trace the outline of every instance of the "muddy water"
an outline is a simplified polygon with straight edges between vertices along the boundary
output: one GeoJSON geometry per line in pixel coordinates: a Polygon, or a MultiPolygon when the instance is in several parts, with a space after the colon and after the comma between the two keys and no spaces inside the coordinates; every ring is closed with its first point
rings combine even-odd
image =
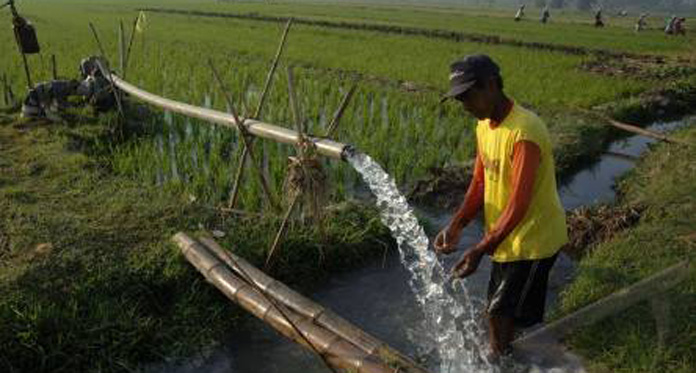
{"type": "MultiPolygon", "coordinates": [[[[429,350],[418,343],[418,330],[411,327],[420,324],[424,316],[413,289],[409,285],[410,273],[401,263],[398,255],[393,254],[365,268],[335,276],[310,297],[406,354],[418,357],[427,367],[436,365],[436,348],[429,350]]],[[[178,372],[203,371],[209,372],[263,373],[302,373],[327,372],[326,368],[310,353],[283,338],[258,320],[254,319],[247,329],[231,336],[227,343],[207,358],[194,359],[183,366],[170,366],[157,371],[178,372]]],[[[602,202],[610,202],[615,198],[614,179],[634,167],[635,162],[628,157],[615,155],[620,154],[636,157],[645,151],[653,140],[637,136],[613,143],[608,151],[613,154],[603,156],[599,161],[567,179],[560,189],[561,198],[566,209],[602,202]]],[[[574,267],[570,259],[562,254],[551,272],[548,306],[552,308],[561,289],[572,278],[574,267]]],[[[474,307],[483,308],[490,267],[490,263],[485,259],[480,268],[465,284],[474,307]]],[[[560,355],[553,361],[537,362],[536,371],[559,372],[579,370],[571,358],[560,355]]],[[[451,216],[447,212],[422,209],[418,212],[429,221],[429,225],[436,229],[446,224],[451,216]]],[[[475,222],[465,230],[459,246],[465,248],[478,242],[482,235],[481,222],[475,222]]],[[[665,131],[678,127],[682,122],[653,125],[652,130],[665,131]]],[[[440,259],[444,268],[450,268],[456,259],[456,255],[440,259]]]]}

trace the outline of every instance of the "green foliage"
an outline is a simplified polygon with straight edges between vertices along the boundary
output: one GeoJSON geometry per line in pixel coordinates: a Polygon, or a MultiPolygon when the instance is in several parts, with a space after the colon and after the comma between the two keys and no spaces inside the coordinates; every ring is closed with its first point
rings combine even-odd
{"type": "MultiPolygon", "coordinates": [[[[693,161],[696,157],[696,148],[671,145],[660,145],[620,185],[624,203],[645,205],[647,209],[640,223],[612,240],[602,244],[581,262],[576,279],[563,294],[559,313],[568,313],[684,259],[696,260],[694,227],[696,227],[696,168],[693,161]]],[[[648,305],[641,304],[603,321],[574,333],[570,341],[572,346],[589,359],[596,371],[653,372],[657,371],[692,372],[696,367],[696,349],[692,342],[696,333],[696,276],[692,276],[688,281],[667,294],[671,309],[669,322],[671,337],[665,349],[658,349],[653,316],[648,305]]],[[[681,138],[696,143],[696,132],[693,128],[680,133],[681,138]]]]}
{"type": "MultiPolygon", "coordinates": [[[[106,162],[109,153],[141,140],[134,138],[115,143],[111,134],[112,118],[107,117],[97,122],[90,120],[66,125],[34,126],[22,133],[6,122],[0,124],[0,257],[0,351],[0,372],[105,371],[131,371],[146,363],[187,356],[218,341],[239,325],[243,313],[204,280],[168,240],[179,230],[204,233],[214,229],[227,233],[223,245],[258,265],[263,261],[274,230],[281,224],[277,217],[234,218],[219,214],[209,206],[191,201],[187,195],[114,174],[106,162]]],[[[394,244],[373,209],[347,204],[330,212],[324,230],[310,227],[295,227],[289,232],[287,240],[279,249],[281,254],[274,275],[293,286],[307,287],[325,278],[328,273],[344,270],[380,255],[394,244]]]]}

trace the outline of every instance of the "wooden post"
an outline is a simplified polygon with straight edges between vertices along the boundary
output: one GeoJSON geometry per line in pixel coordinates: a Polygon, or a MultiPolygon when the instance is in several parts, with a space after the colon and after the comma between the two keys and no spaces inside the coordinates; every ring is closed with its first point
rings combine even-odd
{"type": "Polygon", "coordinates": [[[124,76],[126,55],[125,57],[126,50],[125,52],[125,38],[123,24],[122,20],[119,20],[118,37],[119,59],[119,71],[122,76],[124,76]]]}
{"type": "Polygon", "coordinates": [[[52,54],[51,57],[51,62],[52,76],[53,80],[57,80],[58,79],[57,70],[57,65],[56,58],[55,54],[52,54]]]}
{"type": "MultiPolygon", "coordinates": [[[[592,304],[526,335],[520,339],[513,342],[513,346],[546,339],[550,337],[561,338],[570,332],[580,327],[591,324],[621,311],[640,301],[650,299],[660,295],[688,278],[690,267],[689,260],[677,264],[597,301],[592,304]]],[[[658,305],[658,312],[661,318],[665,310],[659,308],[664,306],[658,305]]]]}
{"type": "Polygon", "coordinates": [[[7,85],[7,80],[6,75],[3,71],[1,78],[2,82],[1,80],[3,91],[3,105],[8,107],[10,106],[7,85]]]}

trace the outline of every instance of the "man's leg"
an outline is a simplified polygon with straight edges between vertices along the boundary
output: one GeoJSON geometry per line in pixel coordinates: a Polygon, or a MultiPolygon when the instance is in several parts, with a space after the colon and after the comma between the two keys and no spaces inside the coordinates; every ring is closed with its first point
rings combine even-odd
{"type": "Polygon", "coordinates": [[[510,345],[513,339],[514,333],[514,319],[511,317],[490,315],[488,316],[489,326],[489,343],[491,351],[491,358],[495,359],[510,352],[510,345]]]}

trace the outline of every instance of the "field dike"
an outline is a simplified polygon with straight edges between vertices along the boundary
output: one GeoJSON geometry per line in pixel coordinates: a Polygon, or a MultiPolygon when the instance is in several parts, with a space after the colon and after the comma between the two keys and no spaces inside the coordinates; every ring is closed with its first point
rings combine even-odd
{"type": "MultiPolygon", "coordinates": [[[[635,59],[660,61],[663,57],[643,54],[623,53],[618,53],[611,50],[535,42],[529,42],[492,35],[459,32],[455,31],[381,24],[322,20],[298,17],[293,17],[293,23],[298,24],[337,29],[356,30],[415,36],[421,36],[446,40],[462,41],[491,44],[504,45],[557,52],[574,55],[596,55],[614,58],[620,58],[627,57],[635,59]]],[[[135,9],[139,11],[205,17],[228,18],[251,20],[266,22],[282,23],[287,22],[288,17],[265,15],[254,12],[248,13],[214,12],[148,7],[135,9]]]]}
{"type": "MultiPolygon", "coordinates": [[[[578,211],[571,221],[580,233],[571,244],[590,245],[582,253],[575,279],[562,294],[555,317],[566,315],[644,278],[685,259],[696,261],[696,147],[661,143],[656,145],[618,185],[619,197],[616,205],[578,211]]],[[[658,341],[655,315],[647,301],[569,335],[566,343],[585,357],[588,370],[598,372],[696,372],[696,347],[693,342],[696,330],[696,274],[693,270],[690,277],[686,282],[664,294],[660,301],[668,311],[668,328],[658,328],[667,337],[663,346],[658,341]]],[[[696,144],[696,128],[692,125],[673,134],[684,141],[696,144]]]]}

